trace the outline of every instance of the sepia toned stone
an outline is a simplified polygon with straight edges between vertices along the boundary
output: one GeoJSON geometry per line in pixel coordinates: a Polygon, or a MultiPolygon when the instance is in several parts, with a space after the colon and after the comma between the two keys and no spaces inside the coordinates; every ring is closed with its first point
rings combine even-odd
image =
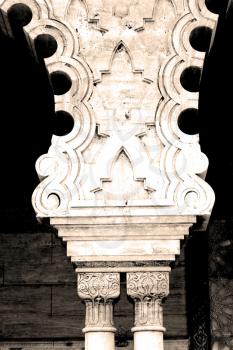
{"type": "MultiPolygon", "coordinates": [[[[37,159],[36,169],[41,181],[32,196],[32,202],[38,218],[49,217],[52,224],[67,244],[67,254],[77,266],[78,280],[78,295],[86,302],[85,350],[115,350],[112,301],[120,296],[120,272],[127,272],[127,293],[135,300],[134,350],[163,349],[162,300],[168,295],[169,265],[180,252],[180,242],[187,235],[197,216],[202,218],[203,226],[207,224],[214,202],[214,192],[204,180],[208,166],[208,158],[201,152],[198,134],[187,134],[180,129],[180,118],[185,114],[196,113],[198,106],[198,92],[184,87],[182,76],[188,70],[201,72],[205,53],[193,49],[189,39],[192,31],[201,26],[214,29],[217,16],[209,12],[203,0],[22,0],[32,13],[32,19],[24,28],[33,41],[40,35],[48,35],[56,41],[57,50],[44,60],[50,77],[59,76],[69,84],[59,92],[54,82],[55,108],[57,115],[73,118],[73,129],[64,136],[53,135],[48,153],[37,159]],[[109,267],[108,263],[116,263],[109,267]]],[[[18,0],[0,0],[1,9],[7,12],[18,0]]]]}
{"type": "Polygon", "coordinates": [[[163,340],[163,333],[165,329],[163,326],[163,319],[162,300],[168,296],[169,292],[169,267],[167,271],[141,272],[132,272],[127,274],[127,294],[134,300],[135,306],[135,324],[131,331],[134,333],[134,349],[141,350],[145,347],[148,349],[164,349],[163,340]]]}
{"type": "Polygon", "coordinates": [[[85,349],[90,350],[97,350],[108,349],[114,350],[115,348],[114,334],[116,330],[113,321],[113,300],[120,296],[120,278],[119,273],[78,273],[78,294],[81,299],[85,300],[86,308],[86,316],[85,327],[83,331],[85,334],[85,349]]]}

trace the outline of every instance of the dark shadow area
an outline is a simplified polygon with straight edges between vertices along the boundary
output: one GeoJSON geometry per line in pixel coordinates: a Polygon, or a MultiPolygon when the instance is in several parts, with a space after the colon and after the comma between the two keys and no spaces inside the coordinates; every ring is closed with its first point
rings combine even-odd
{"type": "Polygon", "coordinates": [[[7,14],[1,11],[0,18],[0,45],[1,49],[0,60],[1,132],[0,142],[1,156],[1,170],[0,174],[1,192],[0,202],[1,230],[12,229],[31,224],[36,224],[35,216],[31,204],[31,197],[33,190],[39,181],[35,169],[35,162],[38,157],[47,151],[51,141],[52,129],[52,119],[54,115],[54,97],[43,58],[36,52],[34,44],[21,27],[30,21],[30,12],[28,13],[26,7],[17,8],[15,4],[7,14]]]}
{"type": "Polygon", "coordinates": [[[210,315],[209,292],[208,267],[208,236],[206,232],[193,232],[191,231],[185,245],[185,272],[186,286],[187,314],[188,332],[190,339],[189,350],[210,349],[210,315]]]}
{"type": "MultiPolygon", "coordinates": [[[[209,159],[209,167],[206,179],[215,192],[216,200],[212,215],[206,232],[197,232],[193,230],[186,243],[186,276],[187,298],[188,325],[190,337],[190,350],[210,349],[213,345],[218,327],[214,323],[215,303],[213,299],[214,292],[212,287],[216,285],[216,281],[212,265],[216,266],[221,278],[230,278],[228,271],[232,271],[233,260],[232,255],[232,229],[225,233],[232,225],[233,214],[232,209],[233,184],[232,186],[233,172],[232,137],[232,124],[233,110],[232,106],[233,56],[233,10],[232,1],[222,0],[206,0],[207,5],[210,10],[220,15],[217,27],[205,60],[200,86],[200,93],[198,118],[201,149],[209,159]]],[[[228,331],[226,319],[219,321],[226,333],[228,331]]],[[[223,313],[228,305],[223,305],[219,313],[223,313]]],[[[196,38],[192,36],[191,42],[196,38]]],[[[197,46],[197,42],[192,43],[197,46]]]]}
{"type": "Polygon", "coordinates": [[[200,141],[202,149],[209,159],[209,167],[206,180],[214,190],[216,195],[216,201],[212,215],[212,218],[226,219],[232,217],[232,209],[231,202],[233,195],[233,188],[232,184],[233,172],[232,139],[232,121],[233,117],[232,98],[232,92],[233,70],[232,66],[233,58],[233,14],[232,5],[227,9],[227,1],[221,0],[218,6],[221,4],[220,15],[214,41],[213,41],[206,58],[201,81],[199,105],[200,135],[200,141]]]}
{"type": "Polygon", "coordinates": [[[23,340],[32,341],[38,339],[49,340],[58,338],[64,340],[69,339],[70,334],[74,340],[80,336],[84,315],[83,304],[77,299],[75,274],[69,259],[66,255],[66,247],[57,236],[54,229],[45,222],[38,224],[31,202],[31,196],[39,181],[35,168],[35,163],[38,157],[47,152],[51,142],[52,134],[67,127],[62,117],[57,122],[55,112],[53,87],[43,59],[52,55],[57,49],[56,40],[51,36],[44,34],[39,35],[33,43],[22,27],[31,21],[31,11],[26,5],[16,4],[7,13],[0,11],[0,65],[1,129],[0,144],[1,153],[0,190],[0,218],[1,222],[0,239],[0,340],[23,340]]]}

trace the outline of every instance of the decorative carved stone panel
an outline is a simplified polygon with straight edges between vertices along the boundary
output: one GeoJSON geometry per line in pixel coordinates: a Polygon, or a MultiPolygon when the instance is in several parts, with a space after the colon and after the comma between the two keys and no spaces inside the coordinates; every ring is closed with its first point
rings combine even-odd
{"type": "MultiPolygon", "coordinates": [[[[200,150],[198,134],[189,135],[180,130],[180,120],[196,113],[198,104],[198,92],[185,89],[182,85],[182,75],[189,68],[199,72],[203,65],[204,53],[195,50],[190,43],[190,37],[195,29],[202,27],[214,28],[216,16],[208,11],[203,0],[148,0],[144,1],[128,0],[93,0],[47,1],[22,0],[32,11],[32,20],[25,28],[32,39],[45,34],[54,37],[57,43],[57,51],[50,57],[44,59],[50,73],[61,73],[70,79],[72,83],[69,91],[55,96],[57,115],[73,117],[73,129],[65,136],[53,136],[51,146],[47,154],[38,159],[36,169],[42,181],[33,194],[33,204],[39,217],[49,217],[98,216],[100,212],[121,216],[136,215],[142,209],[147,216],[153,212],[156,215],[209,215],[214,201],[214,193],[203,179],[208,166],[208,160],[200,150]]],[[[7,11],[17,1],[13,0],[5,0],[0,3],[3,10],[7,11]]]]}

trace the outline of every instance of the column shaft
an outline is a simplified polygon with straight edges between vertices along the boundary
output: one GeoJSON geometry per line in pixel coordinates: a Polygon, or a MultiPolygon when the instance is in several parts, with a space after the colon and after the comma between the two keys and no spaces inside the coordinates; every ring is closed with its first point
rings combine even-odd
{"type": "Polygon", "coordinates": [[[163,338],[163,332],[154,331],[154,330],[152,331],[140,331],[134,332],[134,350],[162,350],[164,349],[163,338]]]}

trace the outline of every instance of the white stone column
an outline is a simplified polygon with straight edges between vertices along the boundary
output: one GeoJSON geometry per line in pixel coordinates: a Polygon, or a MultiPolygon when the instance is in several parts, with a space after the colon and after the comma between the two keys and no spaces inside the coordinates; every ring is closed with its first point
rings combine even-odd
{"type": "Polygon", "coordinates": [[[163,338],[163,334],[165,330],[163,326],[163,317],[162,302],[169,292],[169,271],[157,271],[155,272],[139,272],[127,273],[127,294],[135,301],[135,323],[132,331],[134,334],[134,350],[164,350],[163,338]]]}
{"type": "Polygon", "coordinates": [[[85,350],[115,350],[115,338],[114,336],[116,329],[113,322],[113,300],[120,295],[120,277],[119,273],[78,273],[78,295],[85,301],[86,309],[86,313],[85,328],[82,330],[85,335],[85,350]]]}

